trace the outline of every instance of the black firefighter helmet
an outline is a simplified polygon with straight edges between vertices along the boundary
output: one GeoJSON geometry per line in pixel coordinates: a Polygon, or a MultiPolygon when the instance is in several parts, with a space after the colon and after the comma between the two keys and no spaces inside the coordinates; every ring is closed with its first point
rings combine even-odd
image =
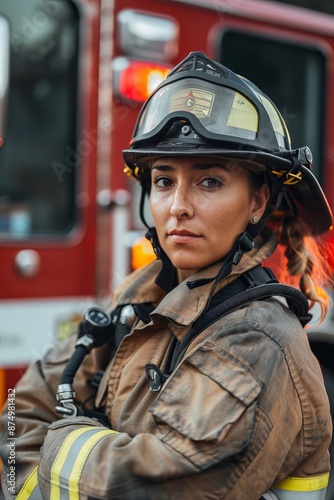
{"type": "Polygon", "coordinates": [[[236,74],[224,66],[207,58],[203,52],[193,52],[174,68],[149,98],[141,109],[129,148],[123,152],[126,165],[125,172],[141,181],[148,192],[149,186],[142,179],[148,160],[165,155],[170,156],[194,155],[217,156],[241,162],[255,173],[267,172],[271,187],[275,210],[281,205],[304,219],[313,234],[325,233],[332,226],[332,214],[325,196],[317,180],[311,171],[312,153],[307,146],[292,150],[288,129],[279,111],[270,99],[250,81],[236,74]]]}

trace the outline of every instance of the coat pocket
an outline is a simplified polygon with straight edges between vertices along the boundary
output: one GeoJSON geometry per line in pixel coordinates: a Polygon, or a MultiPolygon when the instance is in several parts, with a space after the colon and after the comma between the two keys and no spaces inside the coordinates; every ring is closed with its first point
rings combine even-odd
{"type": "Polygon", "coordinates": [[[254,429],[257,398],[261,391],[261,382],[255,378],[249,366],[223,349],[210,342],[206,342],[193,353],[185,359],[168,381],[150,410],[155,420],[159,430],[161,439],[194,462],[201,468],[211,465],[225,458],[241,452],[249,444],[254,429]]]}

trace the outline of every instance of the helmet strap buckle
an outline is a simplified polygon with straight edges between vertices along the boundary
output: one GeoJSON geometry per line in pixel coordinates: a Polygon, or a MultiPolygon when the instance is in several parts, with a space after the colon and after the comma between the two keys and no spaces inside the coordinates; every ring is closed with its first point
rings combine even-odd
{"type": "Polygon", "coordinates": [[[161,252],[158,239],[157,233],[155,228],[153,227],[149,228],[145,234],[145,237],[151,242],[153,249],[157,259],[159,260],[161,257],[161,252]]]}
{"type": "Polygon", "coordinates": [[[252,237],[246,232],[244,232],[238,237],[237,242],[237,247],[233,257],[233,265],[237,265],[240,261],[244,253],[246,253],[250,251],[254,248],[254,241],[252,237]]]}

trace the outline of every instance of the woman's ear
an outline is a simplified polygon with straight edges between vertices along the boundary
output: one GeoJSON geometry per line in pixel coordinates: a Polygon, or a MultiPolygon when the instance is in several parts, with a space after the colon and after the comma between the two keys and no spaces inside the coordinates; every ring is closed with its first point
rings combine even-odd
{"type": "Polygon", "coordinates": [[[269,188],[267,184],[262,184],[261,187],[256,190],[254,194],[254,203],[251,214],[251,218],[254,223],[254,216],[258,220],[260,220],[264,213],[268,203],[270,196],[270,192],[269,188]]]}

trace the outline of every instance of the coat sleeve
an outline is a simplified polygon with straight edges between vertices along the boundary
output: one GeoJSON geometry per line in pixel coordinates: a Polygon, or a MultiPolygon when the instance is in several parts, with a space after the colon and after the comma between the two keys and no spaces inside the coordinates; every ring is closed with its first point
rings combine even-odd
{"type": "MultiPolygon", "coordinates": [[[[1,419],[0,454],[2,462],[2,489],[6,499],[20,498],[19,494],[23,488],[33,494],[31,498],[35,500],[39,499],[35,489],[37,482],[37,470],[40,460],[40,450],[43,444],[49,425],[61,418],[55,410],[57,404],[56,395],[61,373],[73,351],[76,338],[73,334],[68,340],[59,343],[51,348],[42,359],[33,363],[28,369],[14,389],[3,410],[1,419]],[[9,409],[13,410],[13,416],[9,409]]],[[[97,366],[100,362],[97,351],[95,358],[88,360],[83,369],[83,373],[75,387],[77,401],[81,402],[91,395],[92,389],[88,382],[92,375],[98,371],[97,366]]],[[[30,498],[26,496],[22,498],[30,498]]]]}
{"type": "Polygon", "coordinates": [[[47,432],[48,425],[60,417],[54,412],[55,402],[55,395],[45,381],[40,361],[31,366],[13,391],[14,398],[9,398],[4,408],[2,418],[1,445],[1,457],[3,466],[2,479],[2,488],[6,499],[16,498],[26,481],[30,478],[30,488],[34,481],[33,491],[37,484],[36,468],[39,464],[40,450],[47,432]],[[14,407],[14,419],[11,419],[12,414],[8,409],[14,407]]]}
{"type": "MultiPolygon", "coordinates": [[[[40,458],[40,450],[43,444],[49,425],[60,418],[55,410],[57,390],[61,374],[75,348],[77,337],[76,332],[66,340],[58,343],[50,349],[42,359],[35,362],[30,366],[15,388],[12,389],[11,400],[6,403],[1,413],[0,452],[0,470],[2,465],[1,483],[3,493],[8,500],[16,498],[20,499],[20,492],[25,491],[23,498],[27,499],[31,493],[31,500],[39,500],[37,474],[40,458]],[[10,414],[9,405],[15,406],[13,418],[10,414]]],[[[76,377],[75,383],[76,401],[80,404],[92,395],[92,388],[89,382],[92,376],[107,365],[110,359],[110,351],[105,345],[101,348],[96,348],[91,356],[87,357],[83,364],[80,377],[76,377]]],[[[126,284],[123,284],[115,293],[114,304],[121,294],[126,284]]]]}
{"type": "MultiPolygon", "coordinates": [[[[38,473],[39,485],[43,498],[66,498],[72,496],[81,500],[134,499],[152,500],[158,498],[162,500],[184,498],[203,499],[203,493],[211,490],[210,478],[211,470],[202,469],[190,458],[171,444],[165,442],[157,436],[149,433],[140,433],[133,437],[123,432],[118,432],[104,427],[98,423],[84,417],[78,417],[53,424],[49,430],[41,452],[41,460],[38,473]]],[[[217,468],[212,468],[216,479],[220,475],[219,483],[224,476],[217,468]]],[[[211,457],[213,462],[217,462],[217,457],[211,457]]]]}

